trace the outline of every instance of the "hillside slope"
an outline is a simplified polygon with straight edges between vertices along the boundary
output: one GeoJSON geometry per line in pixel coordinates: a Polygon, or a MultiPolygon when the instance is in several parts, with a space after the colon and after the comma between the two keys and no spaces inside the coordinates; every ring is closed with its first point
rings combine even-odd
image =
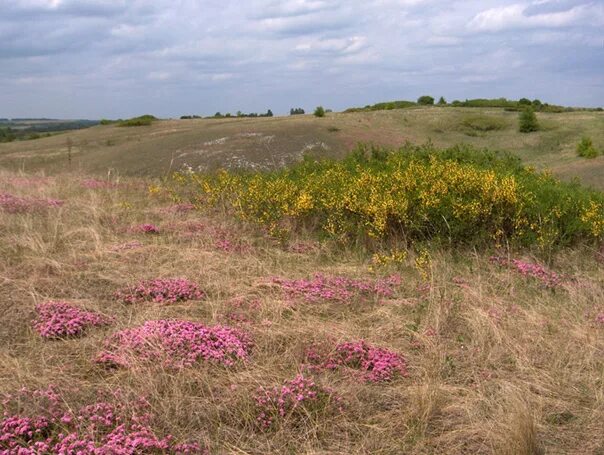
{"type": "Polygon", "coordinates": [[[105,125],[37,140],[0,144],[0,166],[31,171],[45,170],[50,173],[68,168],[98,174],[110,171],[125,175],[160,175],[184,165],[199,169],[250,167],[257,168],[271,168],[297,161],[305,153],[328,156],[342,156],[359,142],[369,142],[381,145],[397,146],[407,141],[423,143],[430,139],[436,146],[448,146],[460,143],[517,153],[529,164],[542,168],[546,167],[564,178],[579,177],[587,184],[604,189],[604,155],[590,161],[576,157],[575,148],[582,136],[590,136],[599,149],[604,150],[604,112],[575,112],[555,114],[538,113],[542,131],[524,135],[517,132],[517,113],[496,109],[438,107],[434,106],[398,110],[354,113],[333,113],[324,118],[315,118],[310,115],[266,118],[177,120],[159,121],[150,126],[130,128],[105,125]],[[67,159],[71,147],[72,163],[67,159]]]}

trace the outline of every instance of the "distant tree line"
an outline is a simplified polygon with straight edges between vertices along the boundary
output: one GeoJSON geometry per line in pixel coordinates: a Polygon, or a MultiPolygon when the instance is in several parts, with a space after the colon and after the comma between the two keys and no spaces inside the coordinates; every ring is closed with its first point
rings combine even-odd
{"type": "Polygon", "coordinates": [[[217,112],[211,117],[206,118],[246,118],[269,117],[273,117],[273,112],[269,108],[266,113],[262,114],[256,113],[245,113],[239,110],[234,117],[231,113],[227,113],[223,115],[221,112],[217,112]]]}
{"type": "Polygon", "coordinates": [[[305,114],[305,110],[301,108],[291,108],[290,111],[290,115],[301,115],[305,114]]]}
{"type": "Polygon", "coordinates": [[[184,115],[179,118],[181,119],[200,119],[204,117],[197,115],[196,115],[184,115]]]}
{"type": "MultiPolygon", "coordinates": [[[[455,100],[449,103],[441,96],[436,104],[440,106],[465,107],[479,107],[502,108],[509,111],[517,111],[522,112],[529,106],[535,111],[556,113],[560,112],[583,111],[603,111],[602,107],[594,108],[578,108],[566,107],[544,103],[537,99],[531,100],[527,98],[522,98],[518,100],[509,100],[505,98],[485,99],[480,98],[476,99],[467,99],[463,101],[455,100]]],[[[434,97],[427,95],[423,95],[418,98],[416,102],[404,100],[391,101],[378,103],[361,107],[350,108],[345,110],[346,113],[352,112],[375,111],[382,110],[401,109],[419,106],[434,105],[434,97]]]]}

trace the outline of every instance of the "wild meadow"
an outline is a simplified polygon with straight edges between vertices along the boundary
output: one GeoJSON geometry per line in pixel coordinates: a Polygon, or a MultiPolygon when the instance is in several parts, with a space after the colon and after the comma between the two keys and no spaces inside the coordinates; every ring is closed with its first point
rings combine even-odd
{"type": "Polygon", "coordinates": [[[68,173],[53,176],[0,171],[0,300],[3,322],[0,326],[0,454],[215,454],[319,453],[342,454],[594,454],[604,452],[604,248],[604,195],[524,166],[514,157],[464,148],[408,147],[397,150],[363,147],[342,161],[306,159],[296,166],[270,172],[177,173],[165,179],[97,177],[68,173]]]}

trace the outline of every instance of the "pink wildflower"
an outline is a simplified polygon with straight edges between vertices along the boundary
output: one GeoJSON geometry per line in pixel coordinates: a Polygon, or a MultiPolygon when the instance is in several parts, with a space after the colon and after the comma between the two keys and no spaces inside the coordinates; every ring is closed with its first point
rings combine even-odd
{"type": "Polygon", "coordinates": [[[148,302],[167,303],[167,304],[190,300],[197,300],[204,297],[204,292],[195,284],[185,279],[154,279],[141,282],[135,286],[131,286],[121,290],[118,290],[115,294],[116,299],[129,304],[148,302]]]}
{"type": "Polygon", "coordinates": [[[36,306],[37,318],[33,324],[36,331],[44,338],[56,338],[81,336],[88,328],[108,325],[110,322],[110,318],[97,313],[81,309],[61,301],[49,301],[36,306]]]}
{"type": "Polygon", "coordinates": [[[0,455],[32,455],[42,453],[97,455],[119,454],[128,455],[147,453],[192,454],[208,454],[198,443],[187,443],[175,444],[172,436],[158,437],[149,425],[153,417],[150,413],[131,412],[124,405],[104,402],[99,402],[75,409],[64,406],[62,410],[55,408],[49,409],[41,407],[37,415],[31,417],[22,415],[19,411],[15,413],[5,412],[0,421],[0,455]]]}
{"type": "Polygon", "coordinates": [[[132,228],[131,227],[131,231],[140,233],[149,234],[158,234],[160,233],[160,229],[156,225],[148,223],[144,223],[139,225],[132,228]]]}
{"type": "Polygon", "coordinates": [[[271,281],[281,287],[290,297],[300,297],[308,301],[313,302],[324,300],[343,302],[349,301],[355,297],[374,296],[389,297],[393,296],[396,288],[400,283],[400,277],[395,275],[385,279],[375,280],[358,280],[337,276],[331,277],[316,273],[312,279],[301,279],[295,280],[280,278],[273,278],[271,281]]]}
{"type": "Polygon", "coordinates": [[[500,265],[509,267],[515,270],[522,275],[527,277],[531,277],[540,281],[548,288],[553,288],[561,284],[562,279],[560,275],[555,272],[548,270],[540,264],[527,262],[517,259],[512,259],[510,262],[506,257],[491,256],[490,261],[500,265]]]}
{"type": "Polygon", "coordinates": [[[0,193],[0,209],[12,214],[32,212],[38,210],[51,207],[59,207],[65,203],[60,200],[51,198],[41,199],[19,197],[6,193],[0,193]]]}
{"type": "Polygon", "coordinates": [[[604,313],[602,313],[596,316],[596,322],[599,323],[604,324],[604,313]]]}
{"type": "Polygon", "coordinates": [[[334,370],[341,367],[345,367],[361,371],[365,380],[369,382],[377,382],[390,381],[398,374],[404,377],[408,375],[407,368],[407,362],[403,356],[384,348],[375,347],[362,340],[358,341],[341,343],[335,347],[335,352],[326,357],[312,348],[306,352],[306,358],[311,364],[311,368],[318,369],[329,369],[334,370]]]}
{"type": "Polygon", "coordinates": [[[138,361],[155,363],[160,362],[166,367],[177,368],[189,367],[200,361],[214,362],[226,366],[233,366],[236,361],[248,359],[251,346],[250,337],[241,330],[226,326],[218,326],[208,327],[196,322],[176,320],[146,321],[142,326],[123,330],[116,333],[105,341],[105,348],[97,357],[97,362],[115,366],[130,367],[134,361],[138,361]]]}
{"type": "Polygon", "coordinates": [[[319,386],[313,381],[299,374],[293,379],[280,386],[276,386],[267,389],[263,387],[259,388],[255,397],[256,404],[259,410],[257,420],[260,426],[265,429],[269,428],[278,421],[286,418],[299,420],[304,418],[311,412],[316,412],[327,406],[332,398],[339,402],[338,397],[332,397],[332,392],[319,386]]]}

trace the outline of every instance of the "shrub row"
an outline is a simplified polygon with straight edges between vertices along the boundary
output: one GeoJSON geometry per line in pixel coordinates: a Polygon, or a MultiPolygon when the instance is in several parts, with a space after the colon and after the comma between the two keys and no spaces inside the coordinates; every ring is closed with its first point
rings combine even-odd
{"type": "Polygon", "coordinates": [[[408,243],[426,240],[441,240],[451,244],[507,241],[522,245],[536,245],[546,249],[585,240],[601,240],[604,235],[604,194],[573,183],[564,183],[547,174],[528,169],[514,156],[460,146],[439,150],[430,145],[420,146],[407,145],[397,150],[390,150],[360,146],[343,161],[306,159],[292,168],[269,172],[232,173],[224,171],[213,174],[178,173],[173,176],[173,190],[178,198],[186,192],[196,205],[214,206],[222,203],[242,218],[264,225],[275,234],[302,227],[314,229],[324,234],[350,240],[362,238],[388,239],[393,237],[408,243]]]}

